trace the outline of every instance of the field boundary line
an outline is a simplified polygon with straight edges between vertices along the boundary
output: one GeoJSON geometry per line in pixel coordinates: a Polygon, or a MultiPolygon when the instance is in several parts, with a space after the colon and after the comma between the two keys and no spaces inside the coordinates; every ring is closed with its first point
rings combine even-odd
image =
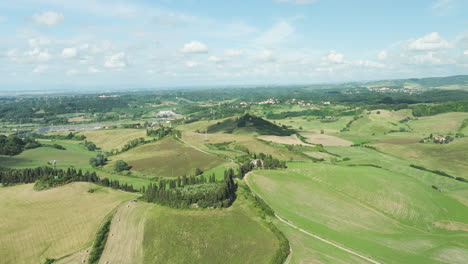
{"type": "Polygon", "coordinates": [[[211,155],[211,153],[209,153],[203,150],[192,145],[185,141],[181,138],[176,136],[176,138],[185,144],[203,153],[211,155]]]}
{"type": "MultiPolygon", "coordinates": [[[[309,236],[319,240],[330,245],[356,256],[372,263],[377,264],[383,264],[379,262],[378,262],[351,250],[337,244],[319,236],[309,232],[295,225],[288,220],[286,220],[280,216],[275,212],[274,213],[275,217],[280,221],[289,226],[300,231],[301,232],[309,236]]],[[[248,186],[249,185],[248,180],[248,176],[252,173],[250,172],[245,175],[246,182],[248,186]]],[[[256,193],[260,198],[272,208],[270,204],[258,194],[256,193]]],[[[254,192],[252,188],[251,187],[252,192],[254,192]]]]}

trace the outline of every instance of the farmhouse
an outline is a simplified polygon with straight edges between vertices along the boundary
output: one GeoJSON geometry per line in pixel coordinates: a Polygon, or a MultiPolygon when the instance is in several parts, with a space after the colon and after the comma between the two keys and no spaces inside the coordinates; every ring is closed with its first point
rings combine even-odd
{"type": "Polygon", "coordinates": [[[255,166],[256,167],[264,167],[264,161],[260,159],[255,159],[251,161],[251,164],[255,166]]]}
{"type": "Polygon", "coordinates": [[[445,137],[441,136],[436,136],[434,139],[435,142],[441,143],[445,143],[446,139],[445,137]]]}

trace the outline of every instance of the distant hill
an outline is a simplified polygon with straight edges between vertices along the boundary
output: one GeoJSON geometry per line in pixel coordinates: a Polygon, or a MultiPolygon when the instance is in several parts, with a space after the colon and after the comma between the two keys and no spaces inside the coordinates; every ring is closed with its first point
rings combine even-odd
{"type": "Polygon", "coordinates": [[[266,135],[287,136],[292,135],[295,131],[284,126],[279,126],[262,118],[248,114],[242,115],[244,116],[233,118],[227,119],[223,121],[213,125],[209,126],[207,130],[208,133],[217,133],[221,132],[228,133],[237,133],[256,132],[261,135],[266,135]]]}
{"type": "Polygon", "coordinates": [[[389,80],[385,80],[362,83],[360,84],[366,87],[392,87],[399,88],[422,89],[453,89],[468,90],[468,75],[458,75],[456,76],[442,77],[416,78],[405,79],[389,80]]]}

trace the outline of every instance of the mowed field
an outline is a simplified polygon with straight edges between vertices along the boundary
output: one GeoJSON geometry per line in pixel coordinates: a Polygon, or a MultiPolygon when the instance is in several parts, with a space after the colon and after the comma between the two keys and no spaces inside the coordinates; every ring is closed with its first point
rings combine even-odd
{"type": "Polygon", "coordinates": [[[304,133],[300,134],[306,138],[307,142],[314,144],[320,144],[324,146],[349,146],[353,144],[353,143],[349,141],[335,136],[329,135],[310,132],[306,132],[304,133]]]}
{"type": "Polygon", "coordinates": [[[266,227],[262,223],[251,208],[250,202],[239,187],[237,194],[238,198],[230,208],[219,210],[176,210],[155,205],[148,211],[143,241],[144,259],[143,263],[253,263],[269,263],[278,246],[277,240],[273,233],[266,227]]]}
{"type": "Polygon", "coordinates": [[[143,263],[143,240],[146,217],[152,205],[147,203],[141,202],[137,203],[131,202],[126,202],[119,207],[112,220],[111,227],[104,251],[103,252],[99,263],[117,263],[124,264],[143,263]]]}
{"type": "Polygon", "coordinates": [[[73,183],[45,191],[33,191],[33,184],[21,185],[0,188],[0,263],[18,264],[43,263],[46,258],[59,258],[74,253],[91,246],[98,228],[105,217],[109,213],[121,203],[126,200],[132,199],[136,195],[113,190],[88,183],[73,183]],[[87,193],[90,188],[96,189],[94,193],[87,193]]]}
{"type": "Polygon", "coordinates": [[[44,144],[59,144],[66,148],[66,150],[61,150],[49,147],[41,147],[24,151],[20,154],[12,157],[0,155],[0,162],[1,166],[8,167],[22,168],[46,166],[49,161],[57,160],[57,168],[67,168],[71,166],[82,168],[90,168],[89,159],[97,153],[93,152],[90,152],[76,142],[77,143],[72,143],[60,141],[50,142],[40,141],[44,144]]]}
{"type": "MultiPolygon", "coordinates": [[[[280,159],[285,160],[293,159],[294,160],[304,160],[304,157],[292,152],[285,148],[279,148],[271,146],[262,142],[254,137],[254,135],[243,135],[233,134],[215,133],[207,135],[208,140],[205,140],[205,135],[201,133],[185,132],[182,137],[184,141],[185,141],[192,145],[204,150],[213,151],[206,146],[206,144],[213,144],[226,142],[230,142],[229,147],[234,148],[237,146],[241,146],[249,149],[251,152],[268,154],[280,159]]],[[[214,151],[224,155],[233,156],[239,155],[243,153],[228,151],[214,151]]]]}
{"type": "Polygon", "coordinates": [[[266,141],[270,141],[275,143],[291,145],[304,145],[308,146],[312,144],[303,143],[294,133],[294,135],[288,136],[259,136],[258,138],[266,141]]]}
{"type": "Polygon", "coordinates": [[[403,144],[398,144],[380,143],[375,145],[378,149],[389,154],[403,158],[415,164],[424,166],[431,169],[444,171],[458,178],[458,176],[468,178],[468,138],[458,138],[448,144],[421,143],[403,144]]]}
{"type": "Polygon", "coordinates": [[[111,156],[111,161],[106,167],[112,169],[116,160],[124,160],[132,167],[131,171],[150,177],[175,177],[185,175],[192,174],[197,167],[205,171],[213,168],[227,162],[217,156],[205,153],[195,149],[172,138],[166,138],[157,142],[144,145],[132,149],[128,151],[115,156],[111,156]]]}
{"type": "Polygon", "coordinates": [[[94,130],[79,132],[78,135],[85,135],[86,139],[94,143],[103,150],[108,151],[114,149],[121,149],[126,143],[130,141],[141,137],[149,139],[146,135],[146,129],[110,129],[108,130],[94,130]]]}
{"type": "MultiPolygon", "coordinates": [[[[344,246],[358,253],[372,258],[383,263],[464,263],[468,257],[468,205],[452,198],[450,194],[432,189],[429,181],[440,178],[434,175],[426,176],[426,182],[405,175],[382,169],[367,166],[359,167],[340,166],[320,163],[288,163],[288,169],[275,171],[263,170],[254,171],[248,178],[252,189],[266,200],[276,211],[281,216],[303,229],[344,246]]],[[[304,239],[293,230],[286,232],[291,241],[294,263],[347,263],[348,256],[343,255],[341,260],[331,260],[325,256],[340,256],[333,253],[335,249],[324,248],[320,255],[324,256],[323,260],[314,257],[308,248],[313,246],[314,240],[304,239]]]]}

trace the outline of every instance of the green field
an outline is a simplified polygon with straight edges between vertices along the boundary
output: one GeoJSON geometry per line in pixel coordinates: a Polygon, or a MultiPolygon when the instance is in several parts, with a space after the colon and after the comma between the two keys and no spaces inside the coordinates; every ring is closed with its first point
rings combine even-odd
{"type": "Polygon", "coordinates": [[[61,187],[39,192],[33,190],[33,184],[21,185],[10,187],[0,188],[0,254],[2,263],[22,264],[43,263],[46,258],[59,258],[79,251],[90,246],[98,228],[104,218],[108,214],[122,202],[130,199],[136,195],[113,190],[88,183],[73,183],[61,187]],[[95,189],[94,193],[87,192],[91,188],[95,189]]]}
{"type": "Polygon", "coordinates": [[[66,148],[66,150],[61,150],[49,147],[41,147],[34,149],[27,150],[16,156],[9,157],[0,155],[0,162],[1,166],[8,167],[23,168],[45,166],[49,161],[57,160],[57,168],[67,168],[71,166],[79,168],[90,168],[89,159],[97,153],[86,150],[83,146],[76,143],[72,143],[64,141],[41,141],[42,144],[59,144],[66,148]]]}
{"type": "Polygon", "coordinates": [[[94,130],[79,132],[78,135],[85,135],[86,139],[96,144],[100,148],[106,151],[109,151],[113,149],[120,149],[128,142],[134,139],[142,137],[147,139],[151,138],[146,136],[146,129],[110,129],[108,130],[94,130]]]}
{"type": "MultiPolygon", "coordinates": [[[[263,197],[281,216],[304,229],[383,263],[463,263],[468,257],[468,214],[467,206],[452,197],[448,193],[436,191],[427,183],[406,175],[372,167],[353,167],[324,164],[300,163],[288,163],[288,170],[278,171],[259,170],[248,176],[252,189],[263,197]]],[[[303,243],[308,243],[306,239],[291,239],[296,262],[300,263],[305,259],[310,258],[310,250],[305,250],[303,243]]],[[[438,180],[439,176],[431,175],[425,181],[438,180]]],[[[344,254],[342,259],[335,262],[343,262],[349,257],[344,254]]],[[[334,252],[325,250],[322,254],[329,255],[334,252]]]]}
{"type": "Polygon", "coordinates": [[[224,163],[224,160],[216,156],[199,151],[172,138],[167,138],[157,142],[144,145],[134,148],[128,151],[112,157],[106,168],[113,169],[113,161],[120,160],[124,160],[132,167],[131,171],[140,174],[150,177],[175,177],[185,175],[192,174],[197,167],[205,171],[214,168],[224,163]]]}
{"type": "Polygon", "coordinates": [[[278,246],[277,238],[262,223],[251,208],[250,203],[239,188],[237,201],[230,208],[219,210],[176,210],[154,205],[149,210],[145,224],[145,231],[143,241],[143,263],[268,263],[278,246]]]}

